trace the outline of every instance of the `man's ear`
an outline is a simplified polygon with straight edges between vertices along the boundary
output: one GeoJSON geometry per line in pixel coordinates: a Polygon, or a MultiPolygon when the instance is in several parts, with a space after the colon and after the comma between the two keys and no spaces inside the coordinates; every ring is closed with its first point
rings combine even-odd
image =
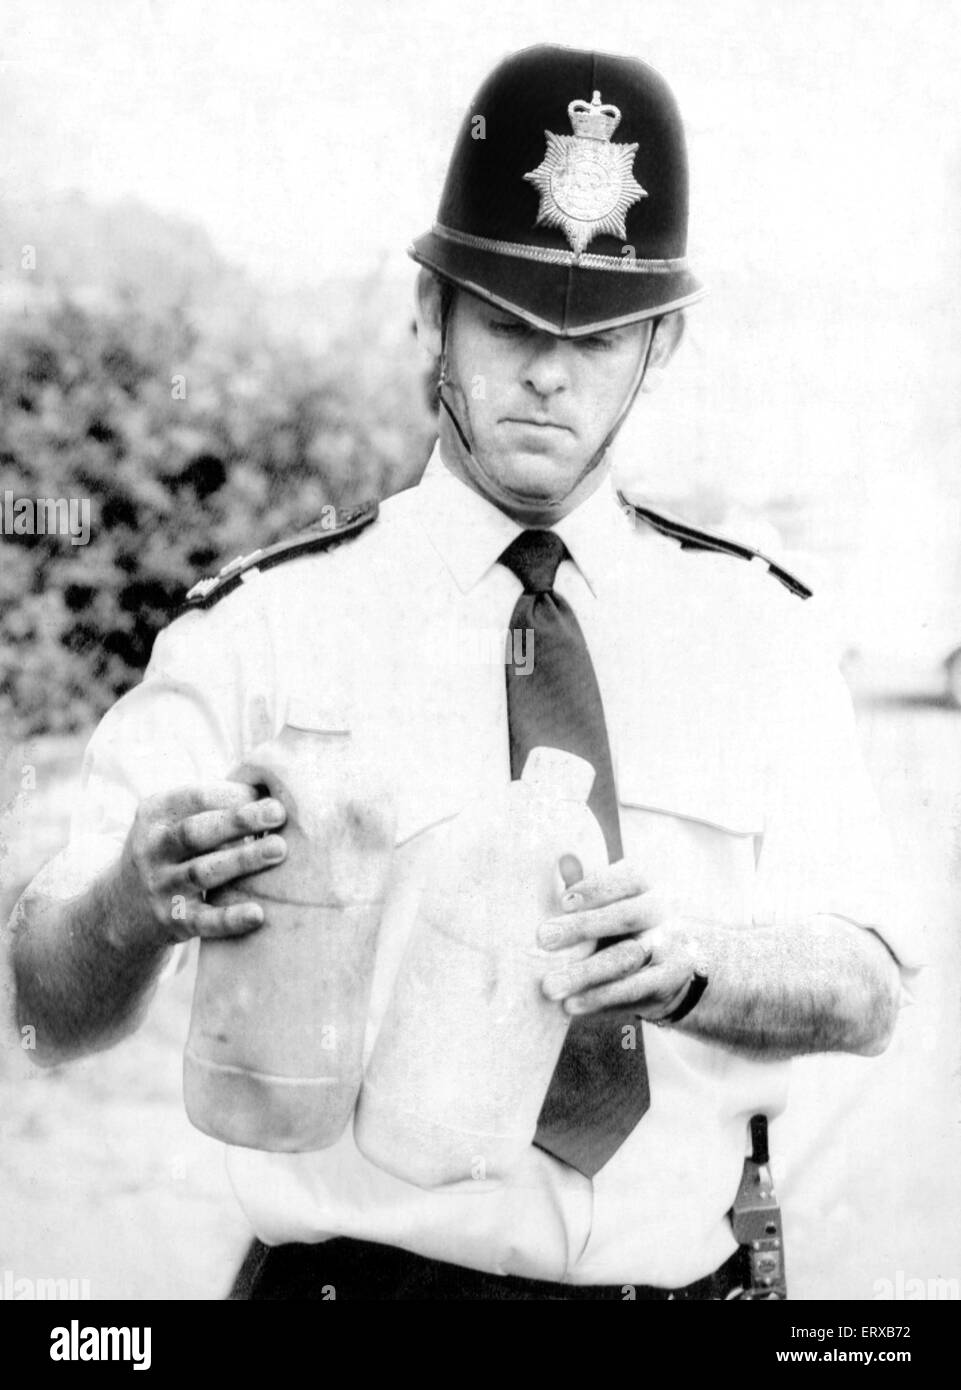
{"type": "Polygon", "coordinates": [[[439,359],[442,351],[442,291],[440,282],[434,274],[422,266],[417,275],[415,296],[416,330],[418,342],[433,360],[439,359]]]}
{"type": "Polygon", "coordinates": [[[655,390],[660,381],[661,375],[667,367],[681,343],[685,329],[685,319],[683,311],[678,310],[666,315],[657,323],[653,342],[651,346],[648,366],[642,389],[646,392],[655,390]]]}

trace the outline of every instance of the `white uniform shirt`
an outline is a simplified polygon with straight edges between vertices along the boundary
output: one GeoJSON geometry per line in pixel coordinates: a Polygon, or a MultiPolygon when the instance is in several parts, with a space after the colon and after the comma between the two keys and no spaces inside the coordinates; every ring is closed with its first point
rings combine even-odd
{"type": "MultiPolygon", "coordinates": [[[[443,827],[469,799],[510,779],[503,642],[521,583],[496,559],[521,528],[445,471],[436,454],[421,485],[386,501],[374,526],[333,551],[304,556],[250,579],[208,611],[190,611],[159,636],[144,681],[107,714],[89,746],[72,847],[61,861],[62,879],[73,886],[118,853],[140,798],[164,788],[222,778],[287,720],[325,732],[349,730],[375,751],[395,793],[398,823],[391,889],[383,918],[367,1033],[371,1049],[428,876],[444,871],[435,854],[443,827]]],[[[880,933],[905,966],[914,958],[893,905],[885,841],[859,754],[847,691],[809,632],[808,608],[757,564],[722,555],[686,551],[626,515],[607,484],[556,526],[572,557],[559,567],[555,586],[578,616],[595,664],[612,748],[625,856],[693,913],[741,925],[772,922],[786,929],[815,913],[841,916],[880,933]]],[[[788,1063],[748,1059],[670,1029],[644,1028],[652,1099],[648,1115],[592,1181],[532,1146],[522,1169],[505,1181],[469,1181],[425,1192],[377,1169],[358,1153],[350,1131],[329,1150],[295,1156],[230,1149],[230,1177],[255,1231],[265,1242],[315,1241],[339,1234],[372,1239],[487,1271],[578,1283],[683,1285],[715,1269],[734,1248],[726,1215],[739,1182],[748,1118],[760,1109],[773,1116],[785,1105],[788,1063]]]]}

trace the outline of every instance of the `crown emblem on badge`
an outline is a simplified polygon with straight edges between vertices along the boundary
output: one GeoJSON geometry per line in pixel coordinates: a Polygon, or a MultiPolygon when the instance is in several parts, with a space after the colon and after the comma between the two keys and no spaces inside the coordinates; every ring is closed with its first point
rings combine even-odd
{"type": "Polygon", "coordinates": [[[572,101],[568,107],[568,115],[576,136],[586,138],[609,141],[620,122],[621,116],[620,109],[611,104],[601,104],[599,92],[595,91],[591,103],[581,100],[572,101]]]}
{"type": "Polygon", "coordinates": [[[545,131],[547,150],[541,165],[524,175],[540,192],[540,205],[535,225],[561,227],[576,255],[580,255],[595,236],[608,233],[626,240],[625,216],[630,207],[648,194],[633,177],[633,164],[638,144],[615,144],[611,138],[622,118],[617,106],[602,103],[599,90],[594,92],[590,103],[579,99],[569,103],[568,114],[574,134],[570,136],[545,131]]]}

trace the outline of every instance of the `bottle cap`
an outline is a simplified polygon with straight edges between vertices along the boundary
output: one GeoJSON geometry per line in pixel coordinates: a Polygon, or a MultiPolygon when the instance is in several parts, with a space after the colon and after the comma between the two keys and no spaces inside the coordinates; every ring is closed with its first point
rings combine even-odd
{"type": "Polygon", "coordinates": [[[525,763],[521,779],[524,784],[556,798],[586,802],[590,794],[595,778],[595,770],[589,762],[578,756],[556,748],[540,746],[531,750],[525,763]]]}

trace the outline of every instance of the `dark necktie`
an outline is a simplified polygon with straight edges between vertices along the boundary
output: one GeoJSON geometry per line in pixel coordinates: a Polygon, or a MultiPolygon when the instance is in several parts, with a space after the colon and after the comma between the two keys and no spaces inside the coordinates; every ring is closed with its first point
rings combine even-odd
{"type": "MultiPolygon", "coordinates": [[[[499,558],[521,581],[524,590],[511,614],[508,652],[518,649],[512,634],[518,630],[533,632],[533,663],[527,671],[507,663],[507,699],[512,780],[520,777],[529,751],[536,746],[550,746],[574,753],[590,762],[597,773],[588,803],[604,833],[611,863],[623,857],[611,757],[600,693],[585,639],[572,609],[553,589],[557,568],[568,553],[561,538],[549,530],[528,530],[519,535],[499,558]]],[[[601,1168],[631,1132],[651,1104],[640,1024],[632,1011],[611,1015],[574,1016],[539,1116],[534,1143],[589,1177],[601,1168]],[[624,1024],[634,1025],[626,1038],[636,1046],[625,1048],[624,1024]]],[[[526,641],[519,650],[531,650],[526,641]]]]}

